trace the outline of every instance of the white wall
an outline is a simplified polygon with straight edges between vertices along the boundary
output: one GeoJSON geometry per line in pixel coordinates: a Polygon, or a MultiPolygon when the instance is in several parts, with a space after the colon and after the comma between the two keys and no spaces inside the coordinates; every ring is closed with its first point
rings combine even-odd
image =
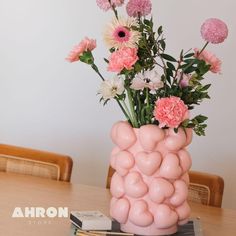
{"type": "MultiPolygon", "coordinates": [[[[0,0],[0,142],[47,150],[71,155],[74,159],[73,182],[104,186],[108,165],[109,155],[112,145],[109,139],[109,132],[113,123],[123,117],[117,107],[112,103],[105,107],[99,104],[96,92],[100,82],[92,70],[85,65],[80,63],[69,64],[64,60],[73,45],[80,41],[86,35],[97,38],[99,46],[95,53],[98,59],[97,65],[104,65],[102,58],[107,55],[102,40],[102,33],[103,27],[113,14],[104,13],[97,8],[95,1],[67,0],[0,0]]],[[[203,44],[199,32],[200,26],[205,19],[211,17],[219,17],[228,23],[230,31],[229,37],[225,44],[209,47],[224,61],[223,72],[221,76],[209,76],[213,84],[211,91],[212,100],[203,104],[198,111],[209,116],[209,124],[206,137],[201,138],[195,137],[190,149],[193,159],[193,169],[208,171],[222,175],[225,180],[225,185],[224,207],[236,208],[236,204],[234,200],[236,196],[236,165],[235,122],[236,118],[234,90],[236,86],[234,75],[235,47],[236,34],[234,24],[236,19],[235,12],[236,5],[235,0],[218,1],[214,0],[184,0],[180,1],[164,0],[153,0],[153,14],[155,18],[155,22],[163,24],[167,38],[169,52],[176,54],[183,48],[199,47],[203,44]]],[[[105,76],[110,75],[103,70],[105,76]]]]}

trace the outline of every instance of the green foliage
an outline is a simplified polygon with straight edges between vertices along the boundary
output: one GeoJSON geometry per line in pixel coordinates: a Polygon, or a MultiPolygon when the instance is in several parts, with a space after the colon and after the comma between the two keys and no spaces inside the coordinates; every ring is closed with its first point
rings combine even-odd
{"type": "Polygon", "coordinates": [[[193,129],[197,135],[201,136],[205,136],[205,129],[207,126],[205,123],[205,122],[208,118],[207,117],[202,115],[199,115],[194,118],[190,120],[190,119],[185,120],[182,124],[181,123],[182,127],[187,128],[193,128],[193,129]]]}
{"type": "Polygon", "coordinates": [[[163,54],[165,53],[159,55],[164,59],[168,61],[177,62],[177,60],[171,56],[167,54],[163,54]]]}

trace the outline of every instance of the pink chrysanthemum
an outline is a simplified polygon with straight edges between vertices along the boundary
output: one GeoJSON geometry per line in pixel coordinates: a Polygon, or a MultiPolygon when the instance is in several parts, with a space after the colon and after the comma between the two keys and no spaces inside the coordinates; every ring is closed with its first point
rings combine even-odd
{"type": "Polygon", "coordinates": [[[210,71],[213,73],[220,73],[221,71],[221,65],[222,63],[220,59],[218,58],[212,53],[206,50],[205,50],[199,54],[199,49],[196,48],[194,49],[195,53],[195,57],[199,59],[199,60],[203,60],[208,64],[210,65],[210,71]]]}
{"type": "Polygon", "coordinates": [[[155,119],[159,121],[159,126],[162,128],[166,126],[170,128],[177,128],[188,116],[188,108],[184,103],[179,97],[171,96],[172,97],[167,97],[156,100],[154,114],[155,119]]]}
{"type": "Polygon", "coordinates": [[[79,44],[75,46],[66,59],[67,60],[70,62],[74,62],[79,60],[81,55],[86,51],[91,51],[95,49],[96,47],[96,40],[92,39],[90,39],[87,37],[85,37],[79,44]]]}
{"type": "Polygon", "coordinates": [[[222,43],[227,37],[228,35],[228,30],[227,26],[224,22],[219,19],[214,18],[210,18],[205,21],[201,27],[201,34],[204,40],[211,43],[216,44],[222,43]]]}
{"type": "Polygon", "coordinates": [[[151,13],[152,8],[152,4],[150,0],[129,0],[129,1],[126,7],[127,12],[129,16],[136,17],[139,15],[141,16],[145,16],[151,13]]]}
{"type": "Polygon", "coordinates": [[[107,11],[112,8],[112,4],[114,7],[118,7],[121,6],[124,2],[124,0],[111,0],[111,5],[108,0],[96,0],[97,4],[102,10],[107,11]]]}
{"type": "Polygon", "coordinates": [[[120,72],[124,69],[131,70],[138,59],[137,52],[137,48],[132,48],[124,47],[112,53],[109,59],[108,71],[121,73],[120,72]]]}

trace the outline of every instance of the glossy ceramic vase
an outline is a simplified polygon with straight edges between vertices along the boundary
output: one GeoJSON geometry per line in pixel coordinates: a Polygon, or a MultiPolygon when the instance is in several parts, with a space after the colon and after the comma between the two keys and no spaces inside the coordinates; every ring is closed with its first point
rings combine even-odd
{"type": "Polygon", "coordinates": [[[110,216],[120,223],[122,231],[132,233],[139,235],[167,235],[175,233],[179,225],[187,223],[190,213],[190,208],[187,202],[188,188],[189,181],[188,172],[191,166],[191,159],[189,154],[185,148],[190,144],[192,137],[192,130],[186,130],[180,129],[176,134],[173,129],[162,129],[155,125],[145,125],[138,129],[133,128],[128,122],[121,121],[115,124],[112,129],[111,134],[112,141],[116,145],[112,152],[110,163],[115,170],[114,174],[111,181],[111,187],[110,189],[112,196],[110,207],[110,216]]]}

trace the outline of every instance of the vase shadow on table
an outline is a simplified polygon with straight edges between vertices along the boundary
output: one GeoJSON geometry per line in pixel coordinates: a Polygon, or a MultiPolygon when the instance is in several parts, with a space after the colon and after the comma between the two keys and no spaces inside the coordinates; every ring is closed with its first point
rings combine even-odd
{"type": "MultiPolygon", "coordinates": [[[[203,236],[203,233],[201,227],[200,220],[198,219],[191,219],[187,224],[180,226],[179,227],[177,233],[176,233],[169,236],[203,236]]],[[[112,231],[115,232],[121,232],[120,229],[120,225],[118,222],[114,221],[113,220],[112,227],[112,231]]],[[[75,225],[71,224],[71,227],[70,236],[74,236],[76,235],[76,231],[77,229],[75,225]]],[[[114,235],[110,234],[106,236],[116,236],[118,235],[114,235]]]]}

